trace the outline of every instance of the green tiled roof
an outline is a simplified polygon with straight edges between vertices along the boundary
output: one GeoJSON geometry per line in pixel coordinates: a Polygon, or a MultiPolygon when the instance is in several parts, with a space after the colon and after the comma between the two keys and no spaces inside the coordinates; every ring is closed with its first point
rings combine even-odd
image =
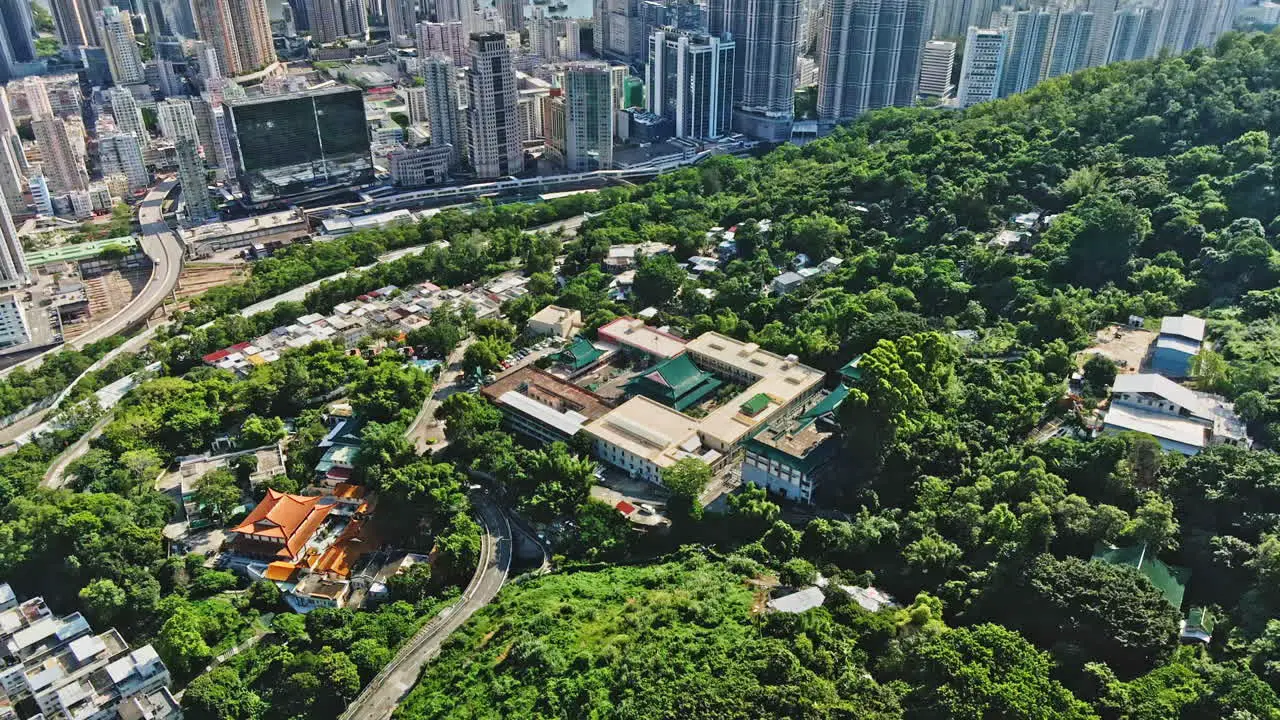
{"type": "Polygon", "coordinates": [[[1092,559],[1114,564],[1127,565],[1136,569],[1149,579],[1175,609],[1181,609],[1186,584],[1190,576],[1190,571],[1185,568],[1168,565],[1147,551],[1145,544],[1121,548],[1099,543],[1092,559]]]}
{"type": "Polygon", "coordinates": [[[700,370],[687,355],[683,354],[664,361],[632,378],[627,384],[626,389],[629,393],[643,395],[681,411],[688,407],[697,403],[721,386],[721,381],[713,377],[710,373],[700,370]]]}
{"type": "Polygon", "coordinates": [[[802,414],[802,418],[816,418],[833,411],[837,410],[850,393],[850,389],[844,385],[840,385],[825,396],[821,401],[802,414]]]}
{"type": "Polygon", "coordinates": [[[758,393],[741,405],[741,411],[748,416],[753,416],[767,408],[770,402],[769,396],[763,393],[758,393]]]}
{"type": "Polygon", "coordinates": [[[842,377],[846,382],[855,383],[861,379],[861,371],[858,366],[864,355],[860,354],[852,359],[839,370],[842,377]]]}
{"type": "Polygon", "coordinates": [[[591,364],[605,353],[597,348],[589,341],[579,336],[570,346],[558,353],[556,357],[557,361],[566,365],[575,370],[585,367],[591,364]]]}

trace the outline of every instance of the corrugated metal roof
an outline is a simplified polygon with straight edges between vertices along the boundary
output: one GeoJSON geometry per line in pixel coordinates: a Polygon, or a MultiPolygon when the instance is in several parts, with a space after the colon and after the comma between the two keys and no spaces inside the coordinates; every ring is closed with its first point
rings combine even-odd
{"type": "Polygon", "coordinates": [[[1205,321],[1200,318],[1188,315],[1169,316],[1162,319],[1160,334],[1180,336],[1198,342],[1203,342],[1205,335],[1205,321]]]}
{"type": "Polygon", "coordinates": [[[1207,419],[1212,418],[1212,414],[1201,399],[1195,392],[1161,375],[1150,373],[1140,373],[1136,374],[1122,374],[1117,376],[1112,386],[1112,393],[1151,393],[1190,411],[1193,415],[1207,419]]]}

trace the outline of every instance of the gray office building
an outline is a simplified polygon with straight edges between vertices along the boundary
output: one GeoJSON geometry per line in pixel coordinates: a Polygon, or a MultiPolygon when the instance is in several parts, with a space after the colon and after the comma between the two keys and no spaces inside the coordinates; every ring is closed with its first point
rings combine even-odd
{"type": "Polygon", "coordinates": [[[290,198],[319,194],[372,182],[374,174],[362,91],[354,87],[338,86],[278,95],[226,99],[223,106],[229,117],[238,167],[236,173],[248,205],[257,207],[288,202],[290,198]]]}
{"type": "Polygon", "coordinates": [[[519,98],[511,51],[502,32],[473,33],[470,38],[470,66],[467,72],[468,105],[467,116],[469,154],[472,167],[479,178],[498,178],[523,172],[523,146],[520,128],[519,98]]]}
{"type": "Polygon", "coordinates": [[[1092,37],[1094,16],[1091,12],[1080,10],[1058,12],[1044,73],[1046,78],[1053,78],[1083,69],[1088,66],[1089,49],[1092,37]]]}
{"type": "Polygon", "coordinates": [[[1010,32],[1009,47],[1000,92],[1002,97],[1026,91],[1038,83],[1049,37],[1053,16],[1049,12],[1036,10],[1014,12],[1009,28],[1010,32]]]}

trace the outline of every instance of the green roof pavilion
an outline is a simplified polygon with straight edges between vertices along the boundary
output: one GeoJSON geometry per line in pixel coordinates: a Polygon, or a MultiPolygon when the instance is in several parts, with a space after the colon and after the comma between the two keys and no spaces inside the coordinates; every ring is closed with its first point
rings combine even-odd
{"type": "Polygon", "coordinates": [[[685,353],[664,361],[632,378],[626,385],[626,390],[629,394],[642,395],[675,409],[680,412],[701,401],[721,386],[721,382],[709,373],[699,369],[685,353]]]}
{"type": "Polygon", "coordinates": [[[1157,558],[1154,553],[1149,552],[1145,544],[1121,548],[1100,543],[1091,559],[1113,564],[1127,565],[1136,569],[1151,581],[1173,607],[1180,610],[1186,586],[1191,572],[1185,568],[1168,565],[1157,558]]]}
{"type": "Polygon", "coordinates": [[[603,355],[604,351],[597,348],[588,340],[579,336],[572,344],[556,354],[556,361],[576,371],[591,365],[603,355]]]}

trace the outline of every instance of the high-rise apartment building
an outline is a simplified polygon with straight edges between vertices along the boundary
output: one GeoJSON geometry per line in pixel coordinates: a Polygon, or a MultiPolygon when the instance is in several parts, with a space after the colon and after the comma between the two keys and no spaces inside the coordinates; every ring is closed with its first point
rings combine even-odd
{"type": "Polygon", "coordinates": [[[1039,9],[1013,12],[1009,29],[1009,47],[1002,78],[1000,93],[1002,97],[1025,91],[1033,87],[1039,82],[1053,18],[1051,13],[1039,9]]]}
{"type": "Polygon", "coordinates": [[[215,49],[222,75],[234,77],[254,72],[276,61],[267,9],[264,0],[192,0],[196,23],[201,38],[215,49]]]}
{"type": "Polygon", "coordinates": [[[463,22],[459,21],[448,22],[424,22],[418,24],[417,48],[419,59],[434,53],[444,53],[459,67],[465,66],[468,61],[469,50],[463,22]]]}
{"type": "Polygon", "coordinates": [[[178,166],[178,177],[186,210],[187,221],[192,224],[199,224],[215,216],[207,186],[206,168],[203,159],[199,154],[197,140],[193,137],[180,137],[175,144],[178,166]]]}
{"type": "Polygon", "coordinates": [[[363,95],[357,87],[336,86],[283,94],[225,99],[222,107],[228,112],[234,143],[233,153],[238,163],[236,175],[248,204],[258,208],[277,202],[285,203],[296,197],[328,193],[338,189],[373,182],[373,168],[363,95]]]}
{"type": "Polygon", "coordinates": [[[669,32],[659,30],[652,35],[649,42],[649,61],[646,67],[647,109],[672,123],[676,138],[714,139],[729,133],[732,118],[733,70],[735,59],[735,43],[731,40],[685,32],[669,32]]]}
{"type": "Polygon", "coordinates": [[[1089,58],[1088,64],[1091,68],[1106,64],[1115,27],[1116,14],[1120,7],[1120,0],[1088,0],[1088,9],[1094,16],[1092,36],[1090,41],[1089,58]]]}
{"type": "Polygon", "coordinates": [[[1135,6],[1122,9],[1115,16],[1115,23],[1107,59],[1108,63],[1143,59],[1154,55],[1159,29],[1159,20],[1155,12],[1150,7],[1135,6]]]}
{"type": "Polygon", "coordinates": [[[934,40],[926,44],[921,65],[919,84],[919,96],[937,98],[945,100],[954,96],[955,87],[952,81],[956,52],[956,42],[934,40]]]}
{"type": "Polygon", "coordinates": [[[1057,13],[1043,75],[1047,78],[1056,77],[1083,69],[1088,66],[1089,50],[1092,36],[1094,16],[1091,12],[1076,9],[1057,13]]]}
{"type": "Polygon", "coordinates": [[[312,39],[323,43],[332,42],[343,37],[355,37],[363,40],[368,32],[367,15],[368,9],[365,0],[307,0],[308,14],[310,18],[312,39]]]}
{"type": "Polygon", "coordinates": [[[123,133],[115,133],[100,137],[98,141],[99,160],[104,175],[122,174],[127,178],[128,189],[135,190],[147,187],[151,180],[144,163],[141,147],[137,138],[131,134],[123,133]]]}
{"type": "Polygon", "coordinates": [[[122,13],[116,6],[107,5],[96,16],[97,31],[106,52],[111,76],[116,85],[131,85],[145,83],[145,73],[140,54],[135,40],[131,21],[127,13],[122,13]]]}
{"type": "Polygon", "coordinates": [[[20,239],[17,234],[13,218],[6,203],[0,202],[0,287],[12,287],[28,283],[31,278],[20,239]]]}
{"type": "MultiPolygon", "coordinates": [[[[7,293],[0,296],[0,347],[6,347],[28,343],[31,339],[30,327],[26,318],[22,305],[15,293],[7,293]]],[[[12,712],[11,705],[9,718],[15,720],[18,716],[12,712]]]]}
{"type": "Polygon", "coordinates": [[[1186,52],[1195,48],[1212,46],[1222,34],[1231,29],[1240,6],[1233,0],[1165,0],[1156,36],[1154,53],[1163,48],[1174,54],[1186,52]]]}
{"type": "Polygon", "coordinates": [[[524,166],[518,108],[519,96],[516,85],[512,54],[504,34],[495,32],[471,34],[467,90],[468,151],[472,167],[479,178],[496,178],[521,173],[524,166]]]}
{"type": "Polygon", "coordinates": [[[124,88],[110,88],[105,93],[115,120],[116,127],[119,132],[132,135],[138,138],[141,143],[145,145],[149,137],[145,125],[141,109],[131,92],[124,88]]]}
{"type": "Polygon", "coordinates": [[[66,47],[96,46],[100,44],[97,35],[94,15],[101,5],[94,0],[50,0],[50,5],[61,44],[66,47]]]}
{"type": "Polygon", "coordinates": [[[412,39],[417,21],[416,6],[415,0],[386,0],[386,13],[389,33],[393,43],[405,38],[412,39]]]}
{"type": "Polygon", "coordinates": [[[794,101],[801,7],[802,0],[710,0],[708,7],[708,33],[714,37],[731,37],[735,46],[733,69],[734,104],[733,127],[749,135],[773,142],[789,140],[794,114],[794,101]]]}
{"type": "Polygon", "coordinates": [[[505,31],[519,31],[525,27],[524,11],[525,0],[495,0],[496,8],[505,31]]]}
{"type": "Polygon", "coordinates": [[[853,119],[869,110],[891,106],[907,106],[913,104],[917,95],[921,59],[931,25],[931,0],[828,0],[822,41],[820,45],[820,75],[817,105],[820,132],[827,132],[841,122],[853,119]]]}
{"type": "Polygon", "coordinates": [[[958,93],[960,107],[966,107],[997,98],[1000,90],[1008,39],[1007,32],[1001,28],[987,28],[970,27],[967,34],[958,93]]]}
{"type": "Polygon", "coordinates": [[[198,136],[195,119],[190,102],[184,99],[176,98],[169,98],[157,104],[157,122],[164,137],[176,141],[181,138],[190,138],[198,140],[198,136]]]}
{"type": "Polygon", "coordinates": [[[439,53],[423,55],[420,66],[424,83],[427,117],[433,146],[452,146],[452,157],[451,164],[455,167],[461,163],[466,144],[460,121],[460,102],[456,68],[449,56],[439,53]]]}
{"type": "Polygon", "coordinates": [[[613,85],[613,74],[608,64],[599,62],[579,62],[568,65],[564,75],[565,107],[565,168],[573,173],[612,168],[613,162],[614,114],[613,85]]]}
{"type": "Polygon", "coordinates": [[[22,65],[35,62],[37,58],[34,42],[33,21],[31,10],[27,0],[0,0],[0,83],[6,82],[19,76],[22,65]]]}
{"type": "Polygon", "coordinates": [[[229,121],[220,96],[207,92],[197,98],[193,98],[191,102],[199,140],[204,152],[206,166],[214,165],[221,171],[222,177],[229,181],[236,180],[236,163],[233,153],[232,134],[229,121]]]}
{"type": "Polygon", "coordinates": [[[23,191],[26,186],[23,170],[16,157],[14,146],[8,134],[0,129],[0,203],[6,206],[13,215],[25,214],[26,208],[23,191]]]}
{"type": "Polygon", "coordinates": [[[87,189],[88,183],[88,175],[83,162],[77,154],[72,131],[63,119],[52,115],[42,117],[33,115],[32,127],[41,156],[44,170],[51,191],[56,195],[87,189]]]}
{"type": "Polygon", "coordinates": [[[594,0],[594,27],[593,36],[597,56],[626,62],[637,61],[645,57],[646,45],[646,28],[640,16],[640,0],[594,0]]]}

